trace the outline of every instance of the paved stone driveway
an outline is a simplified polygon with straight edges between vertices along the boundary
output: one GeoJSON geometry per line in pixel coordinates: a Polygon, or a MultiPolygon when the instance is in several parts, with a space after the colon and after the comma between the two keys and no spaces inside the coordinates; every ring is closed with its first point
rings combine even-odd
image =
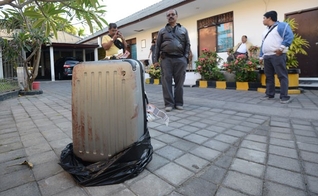
{"type": "MultiPolygon", "coordinates": [[[[0,102],[0,195],[33,195],[89,196],[110,195],[121,196],[139,195],[143,196],[162,195],[176,196],[180,195],[209,196],[269,195],[273,196],[286,195],[318,195],[318,91],[312,91],[306,90],[302,95],[292,95],[293,102],[289,104],[280,104],[278,99],[262,101],[258,98],[264,95],[258,92],[193,88],[185,88],[185,111],[174,110],[168,114],[170,118],[170,123],[168,127],[159,119],[148,124],[154,149],[153,159],[144,171],[138,176],[121,184],[97,187],[82,187],[76,184],[69,174],[58,165],[61,150],[72,141],[71,108],[71,81],[59,81],[55,82],[40,82],[44,93],[40,95],[20,97],[0,102]],[[25,159],[34,164],[33,170],[24,165],[20,165],[25,159]]],[[[146,89],[150,102],[163,109],[161,85],[146,85],[146,89]]]]}

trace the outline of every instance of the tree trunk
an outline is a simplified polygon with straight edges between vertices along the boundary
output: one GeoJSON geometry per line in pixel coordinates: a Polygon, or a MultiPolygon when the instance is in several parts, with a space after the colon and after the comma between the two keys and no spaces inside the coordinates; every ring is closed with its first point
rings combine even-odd
{"type": "Polygon", "coordinates": [[[30,56],[26,59],[24,64],[24,68],[27,74],[26,82],[25,91],[28,91],[33,90],[33,85],[32,85],[34,81],[38,74],[39,64],[40,64],[41,52],[41,47],[37,47],[34,52],[32,52],[31,56],[30,56]],[[33,59],[32,66],[32,68],[30,72],[28,69],[28,64],[31,64],[31,59],[33,59]]]}

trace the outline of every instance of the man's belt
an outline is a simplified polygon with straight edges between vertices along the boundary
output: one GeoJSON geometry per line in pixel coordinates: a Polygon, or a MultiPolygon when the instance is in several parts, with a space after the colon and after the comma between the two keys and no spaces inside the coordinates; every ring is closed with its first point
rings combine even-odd
{"type": "Polygon", "coordinates": [[[166,53],[164,53],[165,56],[171,58],[179,58],[184,56],[182,55],[173,55],[166,53]]]}

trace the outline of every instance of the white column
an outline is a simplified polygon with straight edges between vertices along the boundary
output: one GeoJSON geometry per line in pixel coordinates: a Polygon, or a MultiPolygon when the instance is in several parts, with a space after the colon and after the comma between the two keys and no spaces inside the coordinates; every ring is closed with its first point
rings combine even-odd
{"type": "Polygon", "coordinates": [[[3,69],[2,53],[2,47],[0,47],[0,79],[3,79],[4,78],[3,69]]]}
{"type": "Polygon", "coordinates": [[[95,48],[94,51],[94,60],[97,61],[98,61],[98,48],[95,48]]]}
{"type": "Polygon", "coordinates": [[[100,47],[102,47],[102,37],[97,37],[98,45],[100,47]]]}
{"type": "Polygon", "coordinates": [[[87,61],[86,60],[86,50],[84,48],[83,50],[82,53],[83,51],[82,57],[83,55],[83,62],[87,61]]]}
{"type": "Polygon", "coordinates": [[[55,81],[55,76],[54,61],[54,53],[53,46],[50,46],[50,59],[51,73],[51,81],[55,81]]]}
{"type": "Polygon", "coordinates": [[[45,74],[44,58],[44,54],[45,53],[41,52],[40,64],[41,68],[41,76],[44,76],[45,74]]]}
{"type": "Polygon", "coordinates": [[[98,36],[100,37],[97,37],[98,46],[100,46],[94,50],[94,55],[95,61],[98,61],[98,48],[102,47],[102,37],[98,36]]]}

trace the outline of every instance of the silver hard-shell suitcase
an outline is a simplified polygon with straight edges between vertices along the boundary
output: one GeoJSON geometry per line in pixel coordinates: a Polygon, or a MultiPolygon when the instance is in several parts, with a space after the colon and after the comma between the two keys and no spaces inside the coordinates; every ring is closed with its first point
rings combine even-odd
{"type": "Polygon", "coordinates": [[[108,159],[115,154],[125,149],[138,140],[146,132],[146,109],[144,83],[144,73],[142,64],[138,61],[130,59],[125,60],[112,60],[88,62],[84,62],[76,65],[73,71],[72,82],[72,121],[73,143],[73,153],[84,161],[94,162],[108,159]]]}

